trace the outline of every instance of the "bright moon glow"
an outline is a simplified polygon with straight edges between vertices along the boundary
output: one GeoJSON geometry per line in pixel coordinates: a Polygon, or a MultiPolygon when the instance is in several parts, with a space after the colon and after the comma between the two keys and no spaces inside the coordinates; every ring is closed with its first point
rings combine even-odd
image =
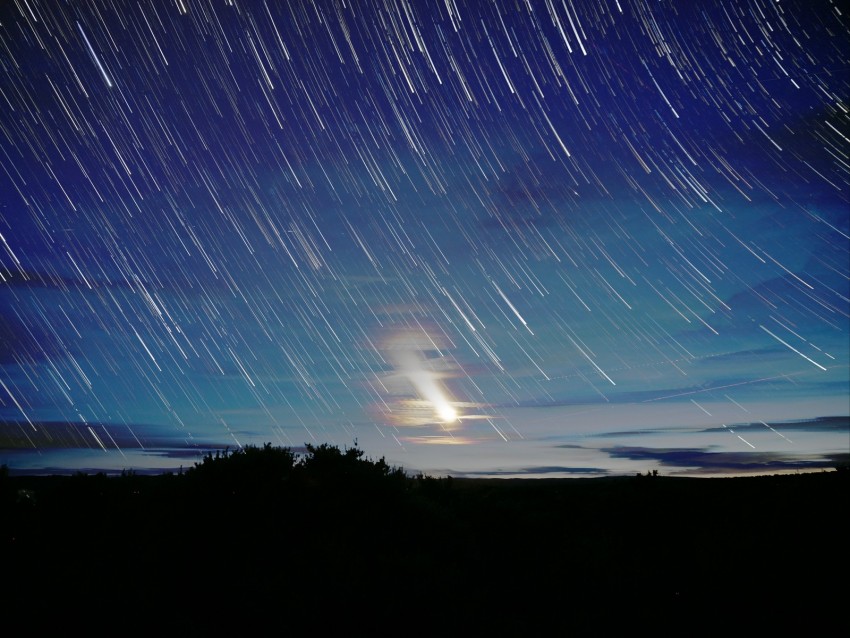
{"type": "Polygon", "coordinates": [[[447,402],[434,404],[437,409],[438,413],[445,423],[451,423],[457,420],[458,415],[455,409],[451,407],[447,402]]]}
{"type": "Polygon", "coordinates": [[[439,420],[444,423],[452,423],[458,421],[458,414],[440,380],[441,374],[432,369],[433,364],[424,353],[435,346],[429,336],[426,340],[423,335],[411,335],[406,333],[397,336],[391,341],[392,345],[388,352],[388,359],[392,364],[397,374],[405,378],[413,387],[419,399],[428,403],[433,407],[434,413],[439,420]]]}

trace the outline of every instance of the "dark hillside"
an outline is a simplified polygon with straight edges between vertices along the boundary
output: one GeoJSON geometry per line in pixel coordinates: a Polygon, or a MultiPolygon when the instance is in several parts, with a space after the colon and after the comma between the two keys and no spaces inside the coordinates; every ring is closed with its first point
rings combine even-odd
{"type": "Polygon", "coordinates": [[[268,445],[208,459],[183,475],[139,476],[2,477],[4,621],[31,628],[34,635],[57,621],[95,633],[219,634],[454,635],[530,635],[544,628],[557,634],[598,632],[606,628],[651,628],[655,634],[687,635],[701,629],[792,632],[810,635],[845,623],[847,594],[846,507],[848,471],[732,479],[681,479],[658,477],[498,481],[410,477],[382,461],[365,460],[361,451],[312,446],[304,457],[268,445]]]}

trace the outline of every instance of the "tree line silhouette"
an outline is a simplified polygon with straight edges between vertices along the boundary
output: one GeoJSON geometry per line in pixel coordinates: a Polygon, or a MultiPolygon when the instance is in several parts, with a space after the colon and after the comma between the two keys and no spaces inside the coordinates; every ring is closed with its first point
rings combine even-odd
{"type": "Polygon", "coordinates": [[[475,480],[409,475],[382,459],[370,460],[357,448],[306,445],[303,452],[268,445],[209,453],[185,473],[16,477],[0,472],[6,616],[37,625],[59,615],[72,626],[118,615],[143,633],[180,633],[394,635],[529,635],[544,630],[561,634],[646,627],[684,631],[699,617],[704,626],[728,621],[718,600],[734,598],[751,611],[735,626],[761,631],[769,627],[810,633],[839,621],[848,589],[844,576],[832,585],[831,575],[847,573],[845,505],[849,473],[837,472],[727,479],[683,479],[652,475],[595,479],[475,480]]]}

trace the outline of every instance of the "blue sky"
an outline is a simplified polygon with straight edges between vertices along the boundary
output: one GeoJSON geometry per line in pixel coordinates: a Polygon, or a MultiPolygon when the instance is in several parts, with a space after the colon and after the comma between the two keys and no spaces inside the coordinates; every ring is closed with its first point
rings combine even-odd
{"type": "Polygon", "coordinates": [[[610,3],[368,3],[357,8],[330,3],[154,4],[32,3],[0,9],[3,168],[0,184],[0,459],[16,471],[179,467],[209,447],[320,442],[354,445],[412,470],[470,475],[575,476],[644,471],[704,475],[830,467],[850,454],[848,134],[848,21],[828,2],[610,3]]]}

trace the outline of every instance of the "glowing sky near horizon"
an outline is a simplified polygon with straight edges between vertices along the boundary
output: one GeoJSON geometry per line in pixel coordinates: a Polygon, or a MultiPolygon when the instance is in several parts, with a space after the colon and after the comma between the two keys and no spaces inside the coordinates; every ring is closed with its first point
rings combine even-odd
{"type": "Polygon", "coordinates": [[[846,421],[784,431],[780,421],[850,416],[850,178],[850,24],[839,3],[827,1],[650,2],[643,0],[475,2],[48,2],[13,0],[0,7],[0,459],[19,467],[164,467],[186,462],[182,450],[249,443],[357,445],[407,468],[471,474],[604,474],[658,466],[696,474],[760,466],[829,463],[850,453],[846,421]]]}

